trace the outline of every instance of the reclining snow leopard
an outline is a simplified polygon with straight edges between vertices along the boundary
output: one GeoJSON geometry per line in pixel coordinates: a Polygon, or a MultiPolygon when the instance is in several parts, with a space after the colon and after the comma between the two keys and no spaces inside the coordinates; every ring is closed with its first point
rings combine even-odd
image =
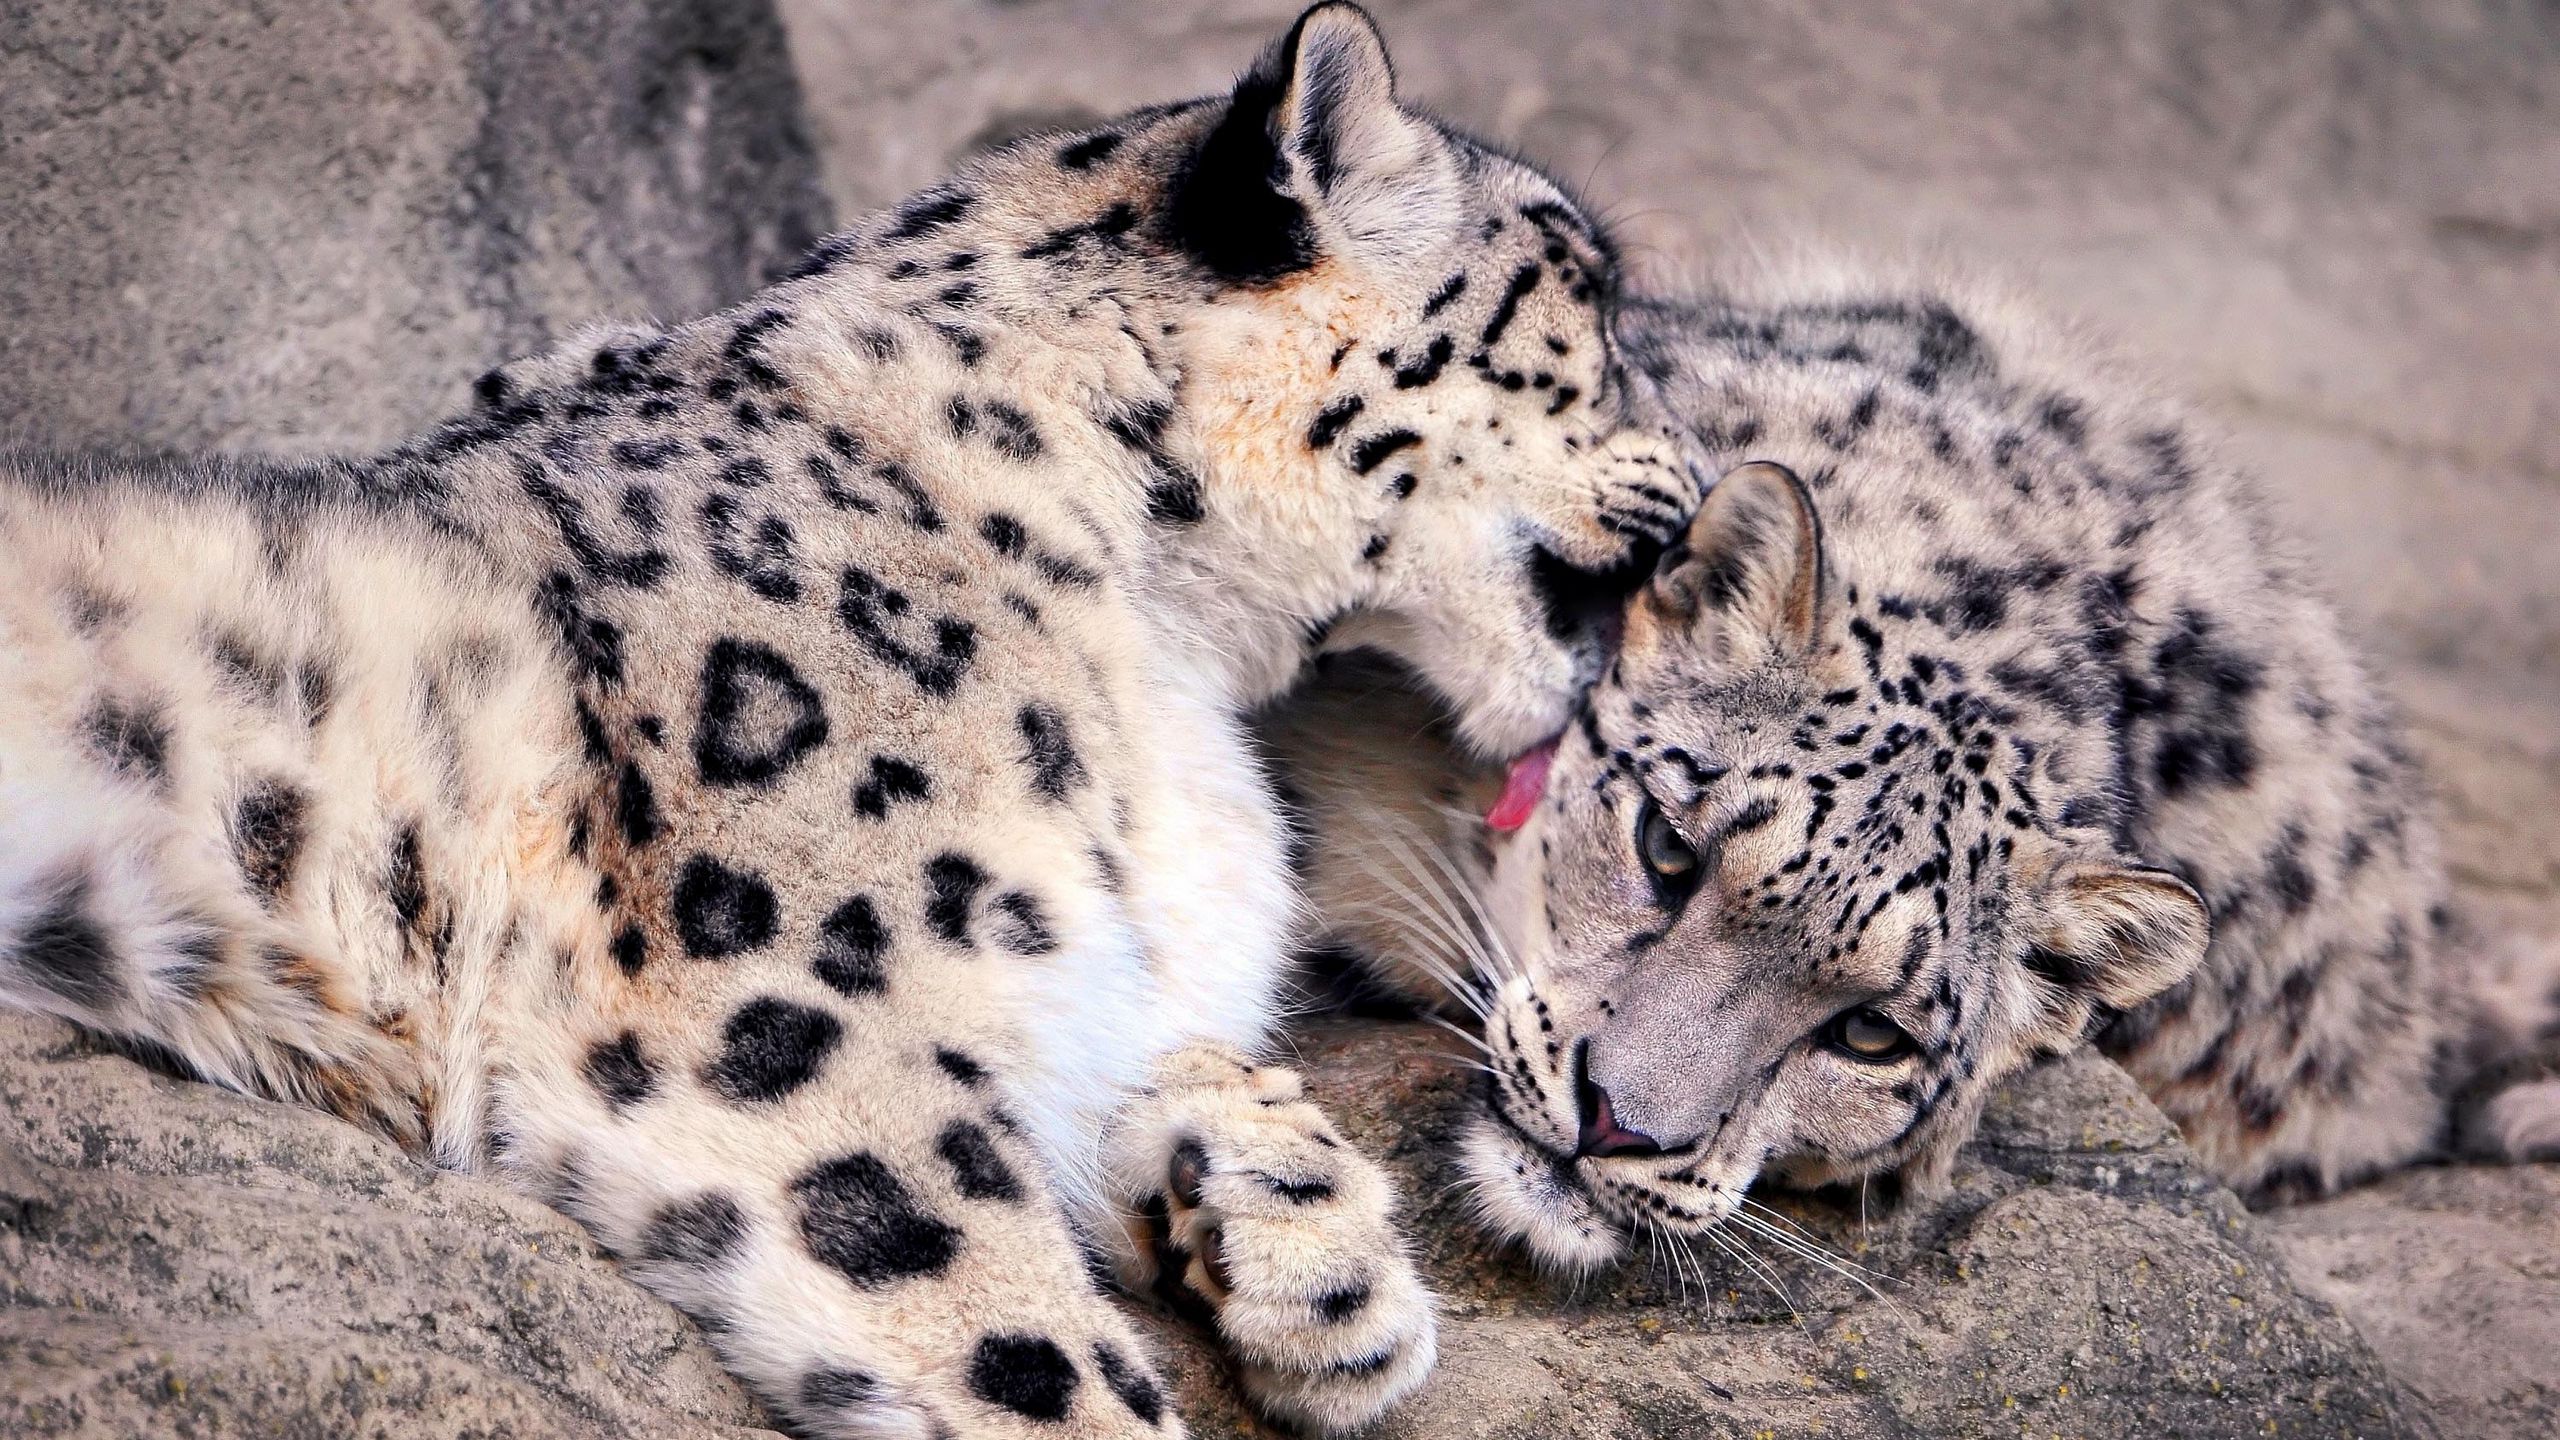
{"type": "Polygon", "coordinates": [[[1274,720],[1284,782],[1307,809],[1310,894],[1332,933],[1400,990],[1481,1014],[1493,1078],[1464,1158],[1489,1224],[1563,1269],[1610,1262],[1640,1226],[1694,1233],[1720,1222],[1760,1176],[1807,1186],[1884,1174],[1939,1179],[2000,1078],[2091,1039],[2126,1066],[2229,1182],[2260,1199],[2318,1194],[2429,1155],[2524,1155],[2560,1143],[2560,1085],[2513,1063],[2553,1031],[2554,963],[2473,949],[2452,921],[2427,800],[2395,719],[2245,481],[2144,385],[2010,307],[1849,276],[1628,309],[1627,353],[1725,474],[1627,612],[1625,647],[1562,745],[1500,776],[1433,741],[1429,707],[1371,666],[1341,670],[1274,720]],[[1417,895],[1444,868],[1464,892],[1434,921],[1417,895]],[[1476,903],[1485,934],[1450,929],[1476,903]]]}
{"type": "Polygon", "coordinates": [[[493,1171],[581,1219],[647,1286],[697,1318],[728,1365],[800,1434],[867,1437],[1168,1436],[1182,1428],[1128,1321],[1098,1289],[1086,1259],[1203,1304],[1267,1412],[1323,1428],[1363,1422],[1419,1382],[1434,1361],[1432,1306],[1393,1227],[1387,1181],[1254,1053],[1271,1032],[1294,913],[1281,827],[1237,716],[1290,683],[1328,633],[1398,653],[1451,700],[1469,744],[1503,754],[1558,731],[1605,659],[1586,601],[1596,575],[1675,531],[1693,481],[1612,352],[1616,262],[1598,227],[1550,180],[1403,107],[1367,16],[1337,3],[1310,9],[1227,94],[1014,145],[818,247],[794,277],[731,312],[671,328],[606,331],[484,376],[476,409],[379,458],[296,466],[0,460],[0,998],[103,1031],[234,1088],[323,1106],[452,1166],[493,1171]]]}

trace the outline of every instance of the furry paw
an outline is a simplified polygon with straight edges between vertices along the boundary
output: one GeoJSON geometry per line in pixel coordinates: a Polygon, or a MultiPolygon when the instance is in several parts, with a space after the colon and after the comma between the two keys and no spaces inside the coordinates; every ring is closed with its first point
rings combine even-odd
{"type": "Polygon", "coordinates": [[[1386,1176],[1373,1162],[1342,1144],[1322,1112],[1302,1099],[1297,1075],[1221,1052],[1196,1053],[1168,1068],[1152,1139],[1154,1186],[1134,1233],[1137,1279],[1211,1324],[1237,1359],[1243,1383],[1259,1408],[1275,1419],[1324,1433],[1352,1429],[1371,1421],[1422,1383],[1437,1357],[1434,1301],[1415,1270],[1391,1214],[1394,1196],[1386,1176]]]}

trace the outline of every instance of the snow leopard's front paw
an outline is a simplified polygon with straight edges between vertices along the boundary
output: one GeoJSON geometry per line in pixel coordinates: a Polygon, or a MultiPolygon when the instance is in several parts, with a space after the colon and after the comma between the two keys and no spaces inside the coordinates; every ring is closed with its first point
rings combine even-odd
{"type": "Polygon", "coordinates": [[[1241,1379],[1257,1406],[1274,1418],[1324,1433],[1365,1425],[1421,1384],[1436,1360],[1435,1302],[1416,1272],[1394,1219],[1392,1186],[1376,1164],[1343,1144],[1320,1109],[1303,1100],[1294,1071],[1251,1065],[1231,1052],[1194,1050],[1168,1064],[1147,1135],[1156,1165],[1138,1221],[1132,1279],[1151,1285],[1180,1308],[1204,1314],[1238,1360],[1241,1379]]]}

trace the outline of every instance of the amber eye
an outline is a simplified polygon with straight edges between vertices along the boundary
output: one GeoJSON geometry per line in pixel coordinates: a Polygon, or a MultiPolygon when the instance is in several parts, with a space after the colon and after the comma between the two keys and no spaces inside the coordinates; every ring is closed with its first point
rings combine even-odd
{"type": "Polygon", "coordinates": [[[1658,879],[1683,884],[1695,876],[1699,865],[1698,854],[1654,802],[1647,800],[1639,814],[1636,835],[1638,851],[1645,864],[1658,879]]]}
{"type": "Polygon", "coordinates": [[[1826,1027],[1825,1040],[1836,1049],[1855,1059],[1872,1063],[1882,1063],[1902,1058],[1915,1044],[1907,1033],[1881,1012],[1871,1007],[1862,1007],[1842,1014],[1826,1027]]]}

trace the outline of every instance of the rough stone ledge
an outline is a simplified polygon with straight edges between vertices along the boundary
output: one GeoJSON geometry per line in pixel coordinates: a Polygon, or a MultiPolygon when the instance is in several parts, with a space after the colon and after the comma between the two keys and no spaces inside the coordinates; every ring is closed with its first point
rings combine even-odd
{"type": "MultiPolygon", "coordinates": [[[[2024,1077],[1995,1099],[1945,1194],[1859,1212],[1859,1195],[1759,1195],[1810,1239],[1865,1271],[1864,1283],[1762,1242],[1749,1266],[1709,1244],[1676,1261],[1660,1256],[1574,1287],[1553,1281],[1470,1228],[1443,1157],[1470,1104],[1466,1071],[1433,1058],[1447,1047],[1435,1032],[1348,1021],[1317,1026],[1300,1042],[1313,1088],[1356,1144],[1388,1158],[1402,1183],[1429,1277],[1444,1298],[1441,1371],[1421,1395],[1376,1432],[1394,1440],[1618,1440],[1622,1437],[2419,1436],[2434,1434],[2339,1314],[2297,1289],[2246,1210],[2202,1169],[2158,1110],[2110,1063],[2088,1054],[2024,1077]]],[[[1183,1357],[1185,1411],[1200,1435],[1270,1436],[1233,1404],[1212,1357],[1167,1329],[1183,1357]]]]}
{"type": "MultiPolygon", "coordinates": [[[[1754,1270],[1711,1246],[1565,1287],[1470,1229],[1441,1158],[1471,1102],[1435,1031],[1334,1021],[1300,1037],[1313,1087],[1351,1137],[1398,1172],[1426,1267],[1445,1301],[1441,1374],[1377,1433],[1392,1440],[1583,1440],[1720,1436],[2421,1436],[2429,1433],[2335,1312],[2293,1287],[2237,1201],[2206,1178],[2157,1111],[2111,1065],[2089,1056],[2035,1074],[1996,1101],[1947,1194],[1859,1214],[1858,1196],[1762,1196],[1813,1240],[1865,1272],[1856,1278],[1760,1244],[1754,1270]]],[[[760,1419],[686,1322],[640,1290],[569,1220],[492,1185],[427,1169],[336,1120],[163,1077],[50,1023],[0,1015],[0,1433],[15,1436],[746,1436],[760,1419]]],[[[1195,1435],[1260,1437],[1213,1352],[1157,1318],[1195,1435]]]]}

